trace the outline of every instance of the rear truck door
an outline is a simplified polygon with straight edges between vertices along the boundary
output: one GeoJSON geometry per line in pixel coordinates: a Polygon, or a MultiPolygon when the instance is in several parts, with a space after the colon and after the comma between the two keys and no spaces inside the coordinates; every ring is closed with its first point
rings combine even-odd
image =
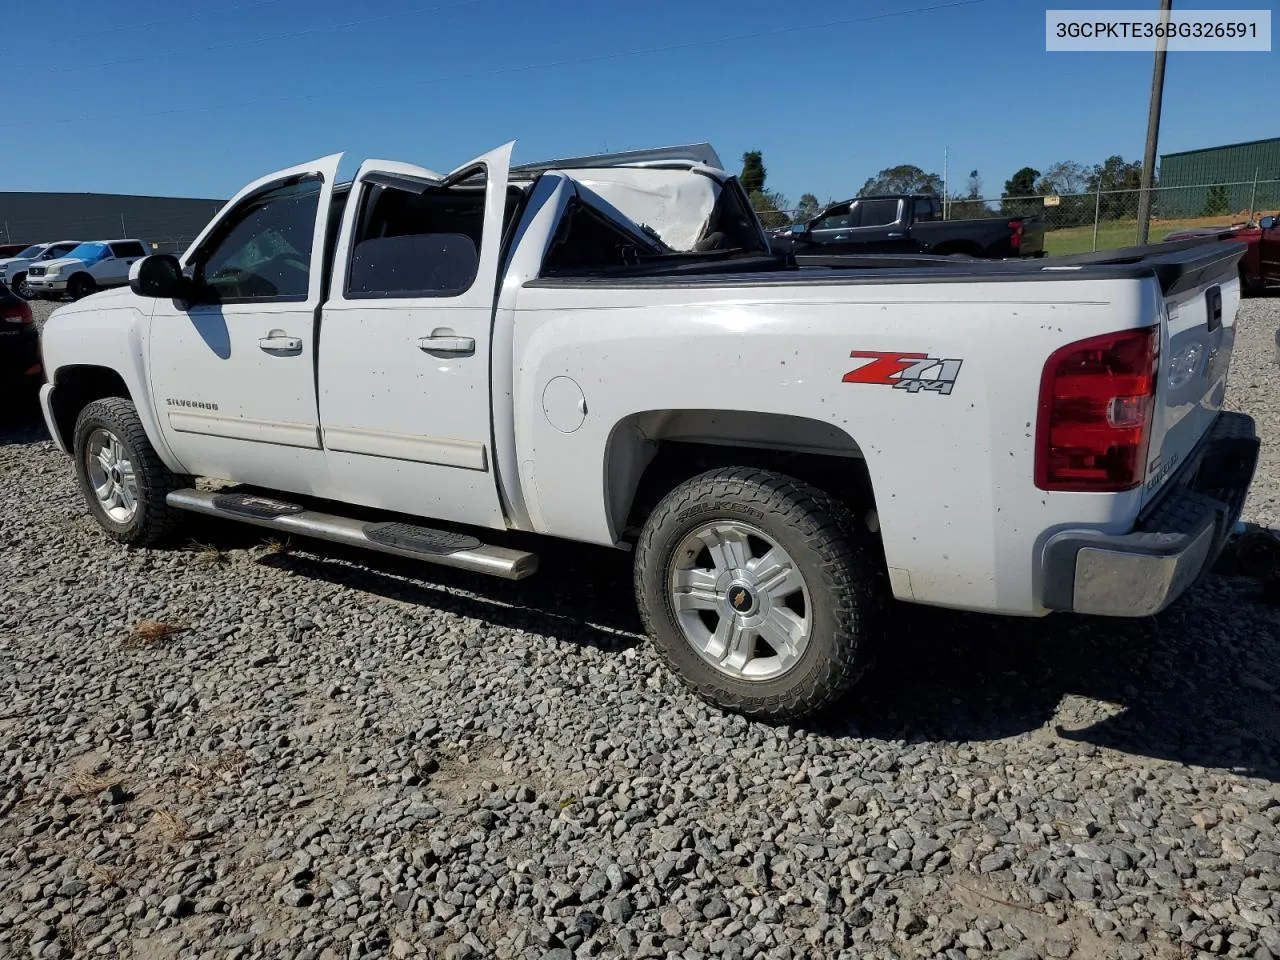
{"type": "Polygon", "coordinates": [[[188,472],[303,493],[322,493],[323,463],[315,389],[316,320],[325,280],[325,236],[340,154],[266,175],[245,187],[225,205],[182,257],[184,272],[193,278],[198,292],[193,301],[156,300],[150,328],[150,370],[158,417],[168,443],[188,472]]]}
{"type": "Polygon", "coordinates": [[[511,151],[510,143],[474,159],[445,176],[408,164],[370,160],[356,174],[337,245],[331,295],[323,310],[319,367],[319,409],[330,477],[344,500],[420,516],[503,529],[505,522],[496,481],[491,427],[490,342],[502,248],[511,151]]]}
{"type": "Polygon", "coordinates": [[[1243,244],[1206,243],[1173,271],[1156,266],[1162,283],[1153,289],[1162,300],[1163,313],[1167,319],[1167,339],[1162,343],[1142,503],[1149,503],[1188,460],[1223,408],[1228,370],[1235,341],[1237,311],[1240,300],[1238,263],[1243,244]]]}
{"type": "Polygon", "coordinates": [[[102,262],[102,276],[97,278],[99,283],[105,285],[120,285],[128,282],[130,269],[135,262],[145,256],[145,251],[140,244],[133,242],[118,242],[109,244],[110,256],[102,262]]]}

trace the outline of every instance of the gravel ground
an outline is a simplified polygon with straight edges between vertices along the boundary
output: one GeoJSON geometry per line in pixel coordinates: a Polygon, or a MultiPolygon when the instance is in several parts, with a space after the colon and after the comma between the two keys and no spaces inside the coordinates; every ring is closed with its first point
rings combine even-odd
{"type": "MultiPolygon", "coordinates": [[[[1253,582],[1216,575],[1156,620],[1131,622],[1060,617],[1028,622],[904,607],[895,644],[845,708],[804,728],[771,728],[714,712],[682,691],[639,638],[625,555],[557,547],[534,580],[513,585],[305,543],[276,544],[234,524],[199,524],[187,549],[142,552],[115,547],[96,531],[32,409],[0,427],[0,937],[0,957],[533,957],[894,957],[1001,958],[1280,957],[1280,611],[1261,602],[1253,582]]],[[[1280,432],[1272,335],[1280,321],[1280,299],[1245,303],[1230,401],[1258,417],[1268,443],[1249,516],[1275,523],[1280,432]]]]}

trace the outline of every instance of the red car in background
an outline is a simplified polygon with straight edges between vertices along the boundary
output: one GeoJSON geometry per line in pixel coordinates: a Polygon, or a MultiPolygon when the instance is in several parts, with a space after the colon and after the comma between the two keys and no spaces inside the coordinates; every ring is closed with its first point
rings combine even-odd
{"type": "Polygon", "coordinates": [[[1163,239],[1169,241],[1190,239],[1198,237],[1245,242],[1249,248],[1239,264],[1242,287],[1246,292],[1257,293],[1272,285],[1280,285],[1280,218],[1274,215],[1262,217],[1256,225],[1245,223],[1219,228],[1195,228],[1168,234],[1163,239]]]}
{"type": "Polygon", "coordinates": [[[4,243],[0,245],[0,258],[6,258],[15,256],[16,254],[25,249],[27,245],[21,244],[4,243]]]}

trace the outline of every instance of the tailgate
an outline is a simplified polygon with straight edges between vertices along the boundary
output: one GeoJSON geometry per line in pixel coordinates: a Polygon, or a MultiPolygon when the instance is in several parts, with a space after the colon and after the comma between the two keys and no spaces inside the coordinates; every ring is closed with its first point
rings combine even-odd
{"type": "Polygon", "coordinates": [[[1188,461],[1202,438],[1208,433],[1221,410],[1225,395],[1228,371],[1236,334],[1236,318],[1241,295],[1237,265],[1245,245],[1213,242],[1188,248],[1165,264],[1155,264],[1167,330],[1162,342],[1159,382],[1150,440],[1143,504],[1150,502],[1184,463],[1188,461]]]}

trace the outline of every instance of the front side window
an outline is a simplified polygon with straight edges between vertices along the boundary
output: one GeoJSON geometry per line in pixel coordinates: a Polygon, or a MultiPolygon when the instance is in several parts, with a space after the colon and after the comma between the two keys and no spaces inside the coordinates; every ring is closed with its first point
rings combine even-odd
{"type": "Polygon", "coordinates": [[[215,302],[245,302],[306,301],[309,292],[312,248],[322,182],[314,177],[271,188],[249,198],[229,214],[197,253],[194,262],[194,279],[215,302]]]}
{"type": "Polygon", "coordinates": [[[825,212],[820,218],[813,223],[812,229],[843,229],[855,225],[849,205],[842,205],[825,212]]]}
{"type": "Polygon", "coordinates": [[[57,244],[50,248],[42,255],[41,259],[53,259],[67,256],[70,252],[76,248],[77,244],[69,243],[65,244],[57,244]]]}
{"type": "Polygon", "coordinates": [[[351,249],[345,295],[349,299],[429,297],[453,297],[468,291],[476,279],[483,236],[486,188],[481,184],[464,183],[452,186],[404,189],[391,185],[373,185],[366,187],[351,249]]]}

